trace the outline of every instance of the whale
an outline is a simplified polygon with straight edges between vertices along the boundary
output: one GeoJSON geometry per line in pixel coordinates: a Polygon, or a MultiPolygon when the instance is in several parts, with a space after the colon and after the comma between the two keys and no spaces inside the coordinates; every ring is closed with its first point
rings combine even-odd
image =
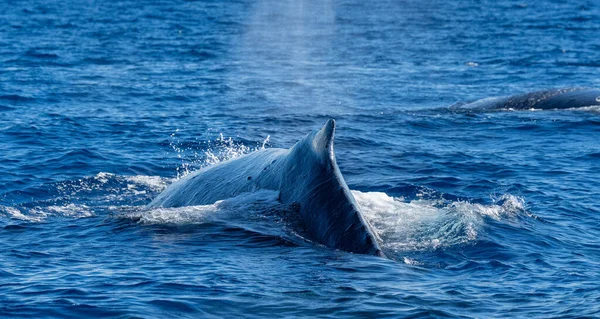
{"type": "Polygon", "coordinates": [[[236,158],[218,163],[198,170],[171,184],[148,205],[149,208],[162,207],[176,207],[211,204],[247,192],[253,192],[259,189],[275,190],[279,192],[279,202],[292,205],[303,227],[310,239],[330,248],[353,253],[384,256],[372,227],[363,214],[346,183],[337,164],[333,146],[335,130],[335,120],[329,119],[320,130],[312,131],[289,149],[275,148],[264,148],[236,158]]]}
{"type": "Polygon", "coordinates": [[[505,97],[495,97],[482,99],[467,104],[450,107],[460,110],[480,110],[484,111],[495,110],[550,110],[573,109],[588,107],[600,106],[600,89],[588,88],[563,88],[559,89],[550,89],[531,92],[505,97]]]}

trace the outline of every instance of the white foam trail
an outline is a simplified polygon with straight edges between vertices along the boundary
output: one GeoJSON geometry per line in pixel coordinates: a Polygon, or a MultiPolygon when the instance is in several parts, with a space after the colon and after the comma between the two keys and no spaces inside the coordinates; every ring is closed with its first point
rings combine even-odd
{"type": "Polygon", "coordinates": [[[42,218],[41,217],[24,215],[19,209],[13,207],[1,206],[0,207],[0,213],[5,216],[16,219],[21,220],[34,222],[38,222],[42,220],[42,218]]]}
{"type": "Polygon", "coordinates": [[[144,175],[128,176],[121,176],[105,172],[101,172],[93,176],[85,177],[77,180],[60,182],[55,185],[58,194],[55,198],[38,202],[26,203],[14,206],[0,206],[0,217],[33,222],[43,222],[51,217],[85,218],[95,216],[94,210],[103,210],[109,205],[115,205],[121,201],[130,202],[134,200],[146,200],[149,194],[161,192],[172,179],[144,175]],[[81,204],[76,204],[72,202],[94,202],[94,208],[81,204]]]}
{"type": "Polygon", "coordinates": [[[85,205],[68,204],[61,206],[51,206],[43,207],[37,206],[32,208],[28,208],[0,206],[0,216],[4,215],[5,216],[14,219],[32,222],[43,222],[52,217],[86,218],[94,216],[94,214],[89,207],[85,205]]]}
{"type": "Polygon", "coordinates": [[[36,207],[29,211],[33,214],[38,214],[48,216],[59,216],[75,218],[83,218],[95,216],[88,206],[84,205],[77,205],[72,203],[63,206],[36,207]]]}
{"type": "Polygon", "coordinates": [[[235,142],[231,137],[225,139],[221,132],[216,142],[217,147],[210,145],[205,152],[206,158],[204,162],[204,166],[208,166],[216,164],[220,162],[232,159],[248,153],[257,149],[253,149],[240,143],[235,142]]]}
{"type": "Polygon", "coordinates": [[[174,180],[157,176],[136,175],[134,176],[122,176],[104,172],[100,172],[94,176],[88,177],[73,181],[67,181],[56,184],[56,188],[60,195],[58,199],[69,200],[85,198],[86,200],[101,201],[114,201],[132,198],[138,195],[145,195],[149,193],[158,193],[174,180]]]}
{"type": "Polygon", "coordinates": [[[384,249],[391,250],[395,252],[434,249],[463,244],[477,240],[480,231],[485,222],[484,216],[499,220],[507,220],[515,217],[519,214],[525,212],[523,200],[515,196],[505,195],[500,198],[496,204],[488,205],[475,204],[463,201],[452,202],[448,203],[442,201],[418,200],[407,202],[400,198],[389,197],[386,193],[351,191],[366,217],[374,227],[378,235],[382,240],[384,249]]]}
{"type": "MultiPolygon", "coordinates": [[[[595,113],[599,113],[600,115],[600,105],[596,105],[592,106],[588,106],[584,107],[574,108],[569,109],[569,110],[580,111],[590,112],[595,113]]],[[[600,97],[598,97],[597,100],[600,99],[600,97]]]]}

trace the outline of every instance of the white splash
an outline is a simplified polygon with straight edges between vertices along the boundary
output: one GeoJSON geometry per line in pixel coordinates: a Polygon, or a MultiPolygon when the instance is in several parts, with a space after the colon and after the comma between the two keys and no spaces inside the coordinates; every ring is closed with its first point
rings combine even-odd
{"type": "Polygon", "coordinates": [[[101,172],[94,176],[94,179],[103,184],[107,183],[110,180],[108,179],[114,178],[115,175],[111,173],[103,172],[101,172]]]}
{"type": "Polygon", "coordinates": [[[248,153],[257,149],[258,148],[251,148],[235,141],[230,137],[225,139],[221,132],[219,138],[215,140],[215,143],[209,143],[207,150],[204,153],[206,157],[204,161],[203,166],[208,166],[216,164],[220,162],[232,159],[248,153]]]}
{"type": "Polygon", "coordinates": [[[127,176],[125,179],[129,182],[133,183],[135,185],[128,185],[128,188],[131,188],[131,186],[141,186],[150,189],[154,191],[161,191],[165,189],[167,185],[172,181],[168,179],[157,176],[153,176],[138,175],[134,176],[127,176]]]}
{"type": "Polygon", "coordinates": [[[416,266],[420,266],[424,264],[423,263],[411,258],[407,257],[403,257],[403,259],[402,259],[405,264],[416,266]]]}
{"type": "Polygon", "coordinates": [[[477,240],[479,233],[485,222],[484,216],[499,220],[507,220],[513,218],[522,213],[526,213],[523,199],[512,195],[505,195],[499,198],[495,204],[487,205],[477,204],[461,201],[447,203],[442,200],[436,201],[420,199],[407,202],[400,198],[389,197],[386,193],[351,191],[366,217],[373,226],[377,234],[382,240],[383,248],[397,252],[431,249],[463,244],[477,240]]]}
{"type": "Polygon", "coordinates": [[[180,147],[181,141],[176,139],[174,132],[171,136],[172,140],[170,144],[171,148],[177,153],[177,158],[181,160],[180,166],[176,168],[177,174],[177,180],[196,170],[238,157],[267,147],[270,139],[270,134],[261,143],[257,143],[256,146],[252,147],[245,145],[241,142],[235,140],[231,137],[226,137],[220,132],[218,139],[199,142],[196,146],[180,147]]]}

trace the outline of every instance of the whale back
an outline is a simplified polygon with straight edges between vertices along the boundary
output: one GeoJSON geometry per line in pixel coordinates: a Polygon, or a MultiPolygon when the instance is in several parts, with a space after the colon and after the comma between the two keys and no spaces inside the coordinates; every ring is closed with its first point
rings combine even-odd
{"type": "Polygon", "coordinates": [[[365,218],[343,178],[336,162],[333,146],[333,142],[335,130],[335,120],[329,120],[322,129],[311,133],[294,145],[290,150],[282,164],[284,173],[281,177],[280,192],[280,198],[283,203],[299,203],[299,212],[311,237],[323,244],[330,247],[350,252],[377,255],[382,255],[372,228],[365,218]]]}
{"type": "Polygon", "coordinates": [[[228,161],[222,162],[196,171],[173,183],[150,203],[147,207],[176,207],[211,204],[217,201],[233,197],[245,192],[251,192],[259,188],[265,189],[278,190],[280,181],[277,174],[267,174],[266,169],[272,161],[281,157],[289,152],[285,149],[274,148],[259,150],[228,161]]]}
{"type": "Polygon", "coordinates": [[[334,120],[329,120],[321,130],[310,133],[290,149],[264,149],[196,171],[171,185],[154,199],[148,207],[176,207],[208,204],[258,189],[279,190],[280,201],[285,204],[298,204],[300,217],[311,238],[326,246],[350,252],[383,256],[371,227],[364,218],[361,211],[343,178],[336,163],[333,147],[335,124],[334,120]]]}

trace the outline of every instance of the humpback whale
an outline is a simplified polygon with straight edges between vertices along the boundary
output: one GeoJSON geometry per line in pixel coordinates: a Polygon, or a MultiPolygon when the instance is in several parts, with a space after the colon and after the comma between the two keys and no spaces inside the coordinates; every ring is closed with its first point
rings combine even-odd
{"type": "Polygon", "coordinates": [[[364,217],[337,165],[333,145],[335,129],[335,121],[331,118],[320,130],[311,132],[289,149],[273,148],[263,149],[198,170],[173,183],[150,203],[148,207],[175,207],[210,204],[246,192],[251,192],[257,189],[266,189],[279,191],[279,200],[284,204],[297,204],[299,216],[311,239],[331,248],[356,253],[383,256],[375,235],[370,224],[364,217]]]}
{"type": "Polygon", "coordinates": [[[487,98],[463,105],[459,105],[457,109],[478,110],[520,110],[537,109],[541,110],[564,109],[568,109],[593,106],[600,106],[600,89],[580,88],[564,88],[562,89],[554,89],[531,92],[523,94],[506,97],[487,98]]]}

